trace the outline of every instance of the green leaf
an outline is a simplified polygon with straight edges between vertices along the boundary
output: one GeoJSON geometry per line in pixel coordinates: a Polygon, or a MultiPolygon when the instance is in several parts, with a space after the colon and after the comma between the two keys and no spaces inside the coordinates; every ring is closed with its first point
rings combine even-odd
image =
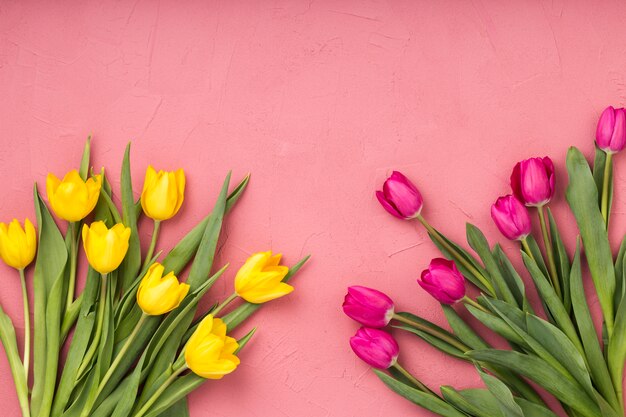
{"type": "Polygon", "coordinates": [[[494,397],[489,391],[481,389],[479,390],[472,390],[477,393],[473,395],[467,393],[468,390],[460,392],[450,386],[442,386],[441,389],[442,394],[445,400],[460,410],[461,410],[472,416],[479,417],[507,417],[503,415],[498,403],[494,397]]]}
{"type": "Polygon", "coordinates": [[[455,336],[461,340],[466,345],[473,349],[482,349],[490,347],[458,314],[451,306],[442,304],[442,308],[449,324],[453,331],[455,336]]]}
{"type": "Polygon", "coordinates": [[[504,415],[508,417],[524,417],[524,413],[520,407],[515,401],[513,395],[507,386],[503,382],[496,378],[479,370],[479,373],[486,386],[496,399],[504,415]]]}
{"type": "Polygon", "coordinates": [[[528,307],[532,313],[532,308],[529,304],[525,302],[525,286],[520,276],[504,252],[499,244],[496,244],[493,251],[493,255],[499,267],[501,273],[505,281],[513,294],[517,305],[521,308],[528,307]]]}
{"type": "Polygon", "coordinates": [[[617,256],[616,255],[615,267],[616,287],[614,297],[614,305],[616,311],[620,304],[620,303],[623,298],[626,291],[626,267],[625,269],[626,261],[626,234],[621,242],[619,250],[617,256]]]}
{"type": "Polygon", "coordinates": [[[121,188],[122,208],[123,224],[131,229],[131,234],[129,242],[129,248],[126,256],[120,266],[120,274],[119,278],[122,291],[125,291],[135,279],[140,271],[142,261],[139,236],[137,225],[137,217],[135,208],[130,165],[130,149],[131,145],[129,142],[125,151],[122,165],[121,176],[121,188]]]}
{"type": "Polygon", "coordinates": [[[517,345],[525,345],[524,341],[504,320],[489,313],[487,313],[471,305],[465,306],[472,315],[487,327],[507,340],[517,345]]]}
{"type": "Polygon", "coordinates": [[[91,143],[91,135],[89,135],[86,141],[84,148],[79,170],[79,174],[81,178],[86,181],[89,174],[90,163],[91,143]]]}
{"type": "Polygon", "coordinates": [[[616,316],[615,327],[613,334],[609,341],[607,352],[607,361],[610,374],[612,378],[614,387],[618,390],[618,395],[621,399],[623,392],[622,383],[624,375],[624,365],[626,358],[626,298],[623,298],[619,306],[618,311],[616,316]]]}
{"type": "Polygon", "coordinates": [[[25,373],[25,369],[20,358],[15,330],[12,322],[10,318],[0,306],[0,340],[4,348],[13,378],[18,399],[24,417],[29,416],[28,387],[25,373]]]}
{"type": "MultiPolygon", "coordinates": [[[[607,154],[596,146],[595,147],[595,154],[593,168],[593,177],[596,185],[598,202],[598,206],[601,207],[601,202],[603,189],[604,173],[607,160],[607,154]]],[[[608,215],[606,228],[608,231],[608,225],[610,222],[610,215],[613,196],[614,181],[613,178],[613,170],[610,166],[610,172],[608,192],[608,215]]]]}
{"type": "Polygon", "coordinates": [[[549,207],[548,210],[548,219],[553,250],[553,254],[557,268],[557,272],[560,282],[560,287],[563,291],[563,299],[564,305],[569,314],[571,310],[571,300],[569,280],[570,272],[570,260],[566,250],[555,220],[549,207]]]}
{"type": "Polygon", "coordinates": [[[400,326],[396,325],[391,327],[409,332],[418,336],[432,346],[441,351],[447,354],[460,359],[467,360],[464,354],[465,352],[441,339],[434,336],[422,330],[417,329],[409,326],[403,325],[400,326]]]}

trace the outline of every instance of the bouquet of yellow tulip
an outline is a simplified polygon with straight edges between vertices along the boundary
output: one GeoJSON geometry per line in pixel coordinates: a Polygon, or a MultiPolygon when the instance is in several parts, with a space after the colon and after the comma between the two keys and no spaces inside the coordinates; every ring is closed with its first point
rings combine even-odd
{"type": "Polygon", "coordinates": [[[8,358],[23,417],[123,417],[188,416],[186,396],[209,379],[219,379],[235,370],[240,362],[238,354],[254,334],[254,328],[238,340],[228,335],[264,303],[290,293],[294,289],[286,282],[307,262],[308,256],[290,268],[280,264],[281,256],[268,251],[253,254],[236,273],[233,294],[205,311],[199,308],[201,298],[229,266],[213,271],[216,247],[224,218],[241,196],[249,181],[248,175],[228,194],[230,174],[226,177],[213,210],[160,260],[162,251],[155,253],[161,223],[177,214],[184,200],[185,175],[182,169],[174,172],[156,171],[149,165],[139,202],[134,199],[130,171],[130,144],[126,149],[121,172],[121,212],[113,202],[111,186],[102,171],[98,174],[90,173],[90,143],[88,139],[79,170],[72,170],[61,180],[51,173],[46,180],[47,201],[53,213],[68,224],[66,236],[61,233],[48,207],[35,186],[34,195],[38,229],[26,218],[23,226],[15,219],[8,225],[0,222],[0,257],[10,266],[18,270],[22,285],[25,327],[23,357],[20,357],[15,330],[10,317],[0,308],[0,338],[8,358]],[[30,314],[24,271],[35,258],[34,283],[34,312],[33,383],[29,384],[30,352],[30,314]],[[142,213],[153,220],[154,229],[148,251],[142,257],[137,222],[142,213]],[[89,264],[84,291],[76,297],[75,288],[80,241],[89,264]],[[185,283],[179,276],[190,261],[191,265],[185,283]],[[69,344],[64,364],[60,367],[62,347],[69,344]],[[241,299],[240,305],[221,315],[237,299],[241,299]]]}

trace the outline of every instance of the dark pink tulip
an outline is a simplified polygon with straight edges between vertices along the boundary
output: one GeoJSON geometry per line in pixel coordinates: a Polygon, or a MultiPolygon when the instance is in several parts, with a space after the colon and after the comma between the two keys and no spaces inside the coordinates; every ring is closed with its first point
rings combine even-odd
{"type": "Polygon", "coordinates": [[[527,206],[542,206],[549,202],[553,196],[555,191],[555,184],[554,165],[549,157],[540,158],[534,157],[517,163],[513,170],[510,180],[513,192],[516,197],[527,206]]]}
{"type": "Polygon", "coordinates": [[[598,122],[596,133],[596,142],[599,148],[608,153],[615,153],[623,150],[626,146],[626,111],[622,108],[615,109],[611,106],[608,106],[603,112],[598,122]]]}
{"type": "Polygon", "coordinates": [[[350,286],[343,302],[343,310],[346,315],[365,326],[375,328],[381,328],[386,326],[394,315],[394,305],[392,299],[385,294],[377,290],[361,286],[350,286]]]}
{"type": "Polygon", "coordinates": [[[423,206],[423,200],[421,195],[417,188],[401,173],[397,171],[393,171],[392,175],[385,181],[382,191],[377,191],[376,196],[382,206],[391,214],[396,217],[403,219],[411,219],[418,216],[423,206]]]}
{"type": "Polygon", "coordinates": [[[394,365],[397,361],[399,353],[399,348],[398,344],[392,336],[384,330],[361,327],[350,340],[350,345],[357,356],[369,365],[375,368],[382,369],[386,369],[394,365]]]}
{"type": "Polygon", "coordinates": [[[502,234],[507,238],[511,240],[522,240],[531,233],[531,222],[528,210],[514,195],[507,195],[498,198],[491,208],[491,217],[502,234]]]}
{"type": "Polygon", "coordinates": [[[465,279],[458,269],[453,261],[441,258],[434,258],[431,262],[428,268],[421,273],[421,280],[418,280],[418,284],[440,302],[446,304],[453,304],[462,299],[465,295],[465,279]]]}

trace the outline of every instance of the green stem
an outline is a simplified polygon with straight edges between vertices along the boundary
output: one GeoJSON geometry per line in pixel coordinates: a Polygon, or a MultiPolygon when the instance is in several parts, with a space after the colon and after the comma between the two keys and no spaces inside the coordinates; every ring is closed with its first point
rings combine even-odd
{"type": "Polygon", "coordinates": [[[462,343],[458,340],[450,335],[436,330],[418,322],[416,322],[398,314],[394,314],[393,319],[401,322],[417,329],[425,332],[444,341],[454,347],[455,347],[464,353],[472,349],[462,343]]]}
{"type": "Polygon", "coordinates": [[[154,220],[154,226],[150,245],[141,270],[145,270],[153,255],[156,245],[160,228],[161,221],[157,220],[154,220]]]}
{"type": "Polygon", "coordinates": [[[26,381],[28,381],[29,372],[30,354],[30,319],[29,304],[24,271],[23,269],[19,269],[19,273],[21,284],[23,301],[24,321],[24,339],[23,362],[23,366],[24,368],[26,381]]]}
{"type": "Polygon", "coordinates": [[[467,296],[464,296],[462,300],[463,301],[468,304],[486,313],[491,314],[493,314],[491,312],[477,302],[467,296]]]}
{"type": "Polygon", "coordinates": [[[609,191],[609,183],[612,166],[612,153],[606,153],[606,157],[604,169],[603,184],[601,200],[601,210],[602,216],[605,222],[606,227],[608,230],[609,207],[608,209],[609,191]]]}
{"type": "Polygon", "coordinates": [[[523,249],[528,256],[532,259],[536,261],[527,240],[527,237],[525,237],[521,240],[521,244],[523,249]]]}
{"type": "Polygon", "coordinates": [[[79,368],[77,375],[78,375],[77,380],[80,379],[86,370],[94,356],[97,350],[100,340],[104,319],[104,311],[107,300],[107,274],[101,274],[100,299],[99,299],[97,316],[96,331],[91,344],[79,368]]]}
{"type": "Polygon", "coordinates": [[[71,305],[74,300],[75,284],[76,280],[77,260],[77,245],[76,222],[69,222],[68,233],[70,236],[70,272],[68,290],[66,302],[66,311],[69,310],[71,305]]]}
{"type": "Polygon", "coordinates": [[[435,229],[419,214],[417,218],[427,230],[450,254],[455,260],[461,264],[479,280],[485,287],[490,296],[495,296],[495,291],[492,285],[484,275],[474,267],[471,263],[466,260],[464,256],[460,253],[444,239],[442,235],[435,229]]]}
{"type": "Polygon", "coordinates": [[[545,250],[547,257],[549,268],[551,281],[556,292],[560,299],[562,299],[562,295],[558,275],[554,258],[553,248],[548,232],[547,225],[543,209],[543,206],[537,207],[545,250]]]}
{"type": "Polygon", "coordinates": [[[397,361],[392,367],[399,371],[402,375],[406,377],[409,381],[419,389],[424,392],[427,393],[434,393],[428,387],[418,380],[398,363],[397,361]]]}
{"type": "Polygon", "coordinates": [[[173,371],[172,375],[161,385],[136,414],[134,414],[134,417],[143,417],[150,408],[167,388],[172,384],[181,373],[188,369],[186,365],[185,365],[173,371]]]}
{"type": "Polygon", "coordinates": [[[217,317],[217,315],[221,310],[227,306],[234,300],[238,297],[238,294],[235,292],[232,294],[214,309],[211,313],[214,317],[217,317]]]}

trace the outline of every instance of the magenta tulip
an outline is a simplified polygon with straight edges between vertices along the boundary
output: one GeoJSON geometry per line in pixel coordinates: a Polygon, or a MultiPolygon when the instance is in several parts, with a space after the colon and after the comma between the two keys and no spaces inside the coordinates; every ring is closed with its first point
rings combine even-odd
{"type": "Polygon", "coordinates": [[[412,219],[419,215],[423,205],[423,200],[419,191],[404,175],[397,171],[393,171],[392,175],[385,181],[382,191],[377,191],[376,196],[380,203],[389,213],[398,218],[405,219],[412,219]]]}
{"type": "Polygon", "coordinates": [[[431,262],[428,268],[421,273],[421,280],[418,280],[418,284],[440,302],[446,304],[453,304],[465,297],[465,279],[458,269],[453,261],[441,258],[434,258],[431,262]]]}
{"type": "Polygon", "coordinates": [[[622,108],[615,109],[611,106],[608,106],[602,113],[597,125],[596,136],[596,142],[599,148],[608,153],[615,153],[623,150],[626,146],[626,111],[622,108]]]}
{"type": "Polygon", "coordinates": [[[555,184],[554,165],[549,157],[540,158],[536,157],[519,162],[515,165],[510,180],[513,192],[516,197],[527,206],[533,206],[537,207],[542,206],[549,202],[553,196],[555,191],[555,184]]]}
{"type": "Polygon", "coordinates": [[[350,286],[343,302],[343,310],[346,315],[365,326],[375,328],[381,328],[386,326],[392,318],[394,313],[394,305],[392,299],[385,294],[377,290],[361,286],[350,286]]]}
{"type": "Polygon", "coordinates": [[[354,336],[350,338],[350,345],[357,356],[369,365],[375,368],[382,369],[386,369],[396,364],[399,353],[399,348],[398,344],[392,336],[384,330],[361,327],[354,336]]]}
{"type": "Polygon", "coordinates": [[[514,195],[507,195],[498,198],[491,208],[491,217],[502,234],[507,238],[511,240],[524,240],[531,232],[531,222],[528,210],[514,195]]]}

